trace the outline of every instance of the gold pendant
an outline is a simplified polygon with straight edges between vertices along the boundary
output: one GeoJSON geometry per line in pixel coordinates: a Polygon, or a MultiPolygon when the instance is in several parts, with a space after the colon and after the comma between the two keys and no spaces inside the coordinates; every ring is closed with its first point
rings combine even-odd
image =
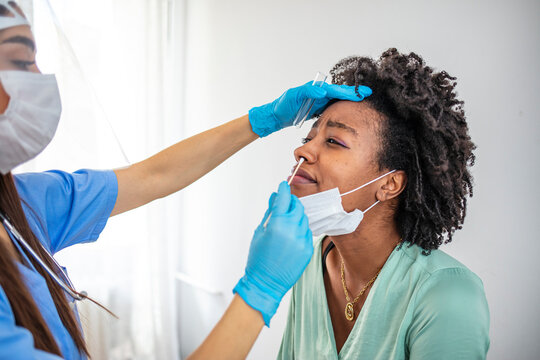
{"type": "Polygon", "coordinates": [[[350,302],[346,304],[345,311],[345,316],[348,321],[353,321],[354,319],[354,308],[352,303],[350,302]]]}

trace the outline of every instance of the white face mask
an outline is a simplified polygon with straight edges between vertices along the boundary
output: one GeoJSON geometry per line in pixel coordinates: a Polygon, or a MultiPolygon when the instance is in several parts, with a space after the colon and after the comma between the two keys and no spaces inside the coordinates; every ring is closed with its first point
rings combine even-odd
{"type": "Polygon", "coordinates": [[[364,211],[357,209],[349,213],[344,210],[342,204],[341,197],[361,189],[397,170],[393,170],[357,188],[340,195],[338,188],[335,188],[299,198],[304,207],[305,213],[309,221],[309,226],[314,236],[325,235],[335,236],[347,234],[354,232],[361,222],[365,213],[378,203],[378,200],[372,205],[364,211]]]}
{"type": "Polygon", "coordinates": [[[0,114],[0,173],[6,174],[19,165],[37,156],[51,141],[56,131],[61,116],[61,105],[60,96],[56,79],[54,75],[46,75],[23,71],[0,71],[0,81],[5,91],[10,97],[9,104],[4,114],[0,114]]]}

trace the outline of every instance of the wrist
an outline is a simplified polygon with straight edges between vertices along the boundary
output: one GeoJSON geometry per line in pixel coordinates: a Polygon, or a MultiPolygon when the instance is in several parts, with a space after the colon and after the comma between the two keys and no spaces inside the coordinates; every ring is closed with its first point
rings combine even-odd
{"type": "Polygon", "coordinates": [[[265,325],[269,327],[271,319],[279,306],[282,297],[277,296],[270,294],[273,292],[266,289],[262,289],[254,282],[248,279],[247,275],[244,275],[233,289],[233,293],[239,295],[244,301],[247,304],[252,308],[260,312],[264,321],[265,325]]]}
{"type": "Polygon", "coordinates": [[[242,327],[253,326],[260,329],[265,325],[263,317],[260,311],[256,310],[249,305],[245,301],[239,294],[235,294],[231,303],[231,307],[237,308],[237,313],[243,314],[242,318],[243,322],[242,327]]]}
{"type": "Polygon", "coordinates": [[[275,117],[272,110],[272,104],[268,104],[257,107],[255,107],[249,110],[249,121],[251,125],[253,132],[257,134],[260,138],[267,136],[276,131],[280,129],[279,127],[279,123],[275,117]]]}
{"type": "Polygon", "coordinates": [[[241,122],[241,129],[238,131],[242,133],[240,134],[246,134],[241,136],[243,138],[249,143],[261,137],[256,133],[254,131],[251,123],[248,114],[246,114],[236,120],[240,122],[241,122]]]}

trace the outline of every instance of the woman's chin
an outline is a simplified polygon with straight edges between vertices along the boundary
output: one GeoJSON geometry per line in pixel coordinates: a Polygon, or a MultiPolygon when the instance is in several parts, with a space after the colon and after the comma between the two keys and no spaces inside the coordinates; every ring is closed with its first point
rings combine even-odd
{"type": "Polygon", "coordinates": [[[314,194],[318,192],[317,184],[315,183],[296,183],[293,181],[290,186],[291,188],[291,193],[299,198],[302,197],[314,194]]]}

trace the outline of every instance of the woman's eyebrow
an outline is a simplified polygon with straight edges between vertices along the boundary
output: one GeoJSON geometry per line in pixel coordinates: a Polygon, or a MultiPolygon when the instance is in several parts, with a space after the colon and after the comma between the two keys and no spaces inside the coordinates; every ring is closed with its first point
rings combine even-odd
{"type": "Polygon", "coordinates": [[[357,136],[358,135],[357,130],[343,123],[335,121],[330,120],[326,122],[326,126],[329,127],[334,127],[338,128],[343,129],[351,133],[355,136],[357,136]]]}
{"type": "Polygon", "coordinates": [[[21,36],[14,36],[7,39],[3,40],[0,44],[13,43],[17,43],[25,45],[30,48],[32,52],[35,51],[35,44],[33,40],[27,37],[21,36]]]}

